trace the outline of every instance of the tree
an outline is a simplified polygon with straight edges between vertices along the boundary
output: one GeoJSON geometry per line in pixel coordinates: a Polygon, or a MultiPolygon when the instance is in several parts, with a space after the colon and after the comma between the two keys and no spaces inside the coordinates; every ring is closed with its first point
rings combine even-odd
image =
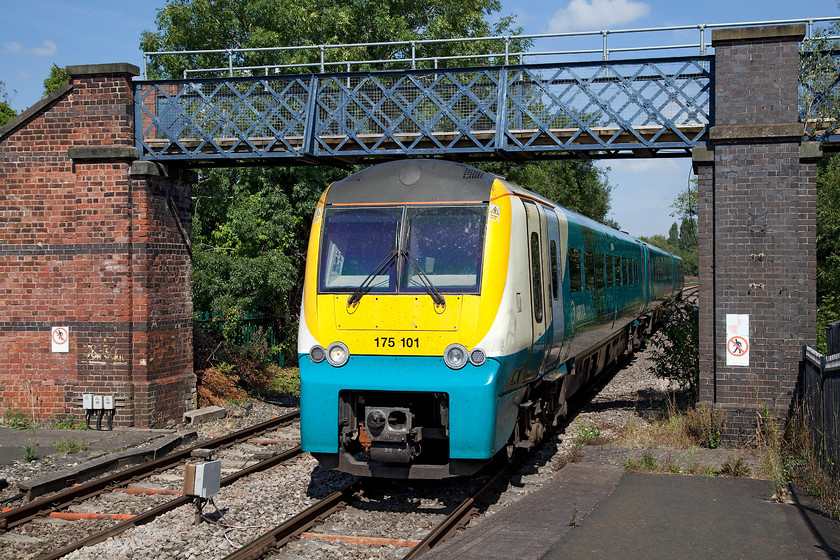
{"type": "MultiPolygon", "coordinates": [[[[157,15],[157,32],[144,31],[141,40],[141,49],[145,51],[161,51],[292,46],[387,42],[519,34],[522,28],[513,27],[513,16],[500,17],[494,25],[488,22],[501,8],[500,0],[418,0],[411,2],[396,0],[366,1],[308,0],[170,0],[157,15]]],[[[206,53],[189,56],[160,56],[151,61],[148,74],[154,78],[181,78],[185,69],[227,67],[227,55],[223,53],[206,53]]],[[[365,59],[369,60],[410,56],[411,45],[375,46],[328,50],[329,62],[365,59]]],[[[306,54],[300,51],[270,52],[237,53],[234,58],[235,65],[303,64],[317,61],[317,50],[306,54]]],[[[426,46],[420,57],[467,54],[480,51],[481,45],[470,43],[458,44],[439,43],[426,46]]],[[[518,50],[527,47],[529,41],[520,41],[513,47],[518,50]]]]}
{"type": "Polygon", "coordinates": [[[0,81],[0,126],[2,126],[13,119],[18,114],[10,107],[10,99],[6,91],[4,82],[0,81]]]}
{"type": "Polygon", "coordinates": [[[50,75],[43,81],[44,88],[43,95],[48,95],[70,80],[70,77],[64,68],[58,67],[54,62],[50,71],[50,75]]]}

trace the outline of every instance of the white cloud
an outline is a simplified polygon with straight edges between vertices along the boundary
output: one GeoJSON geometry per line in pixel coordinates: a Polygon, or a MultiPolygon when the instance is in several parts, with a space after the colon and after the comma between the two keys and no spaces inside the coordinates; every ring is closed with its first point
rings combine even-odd
{"type": "Polygon", "coordinates": [[[549,25],[549,32],[589,31],[606,29],[631,22],[649,14],[651,7],[647,4],[630,0],[572,0],[566,8],[557,11],[551,19],[549,25]]]}
{"type": "Polygon", "coordinates": [[[29,48],[25,47],[20,43],[12,41],[4,42],[2,46],[2,53],[17,54],[32,54],[38,56],[48,56],[54,54],[57,50],[57,45],[53,42],[49,40],[45,40],[42,45],[43,46],[29,48]]]}

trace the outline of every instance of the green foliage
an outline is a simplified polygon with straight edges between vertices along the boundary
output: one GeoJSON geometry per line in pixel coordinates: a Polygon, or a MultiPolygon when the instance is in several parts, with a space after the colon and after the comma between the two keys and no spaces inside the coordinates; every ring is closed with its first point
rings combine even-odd
{"type": "Polygon", "coordinates": [[[73,454],[88,449],[88,444],[84,442],[80,442],[70,439],[58,441],[53,444],[54,451],[61,455],[73,454]]]}
{"type": "Polygon", "coordinates": [[[69,81],[70,77],[64,68],[59,67],[55,64],[53,64],[50,71],[50,75],[43,81],[44,88],[43,92],[45,96],[48,95],[69,81]]]}
{"type": "Polygon", "coordinates": [[[30,462],[34,461],[37,457],[37,449],[35,445],[27,445],[23,447],[23,453],[22,460],[25,462],[30,462]]]}
{"type": "Polygon", "coordinates": [[[10,99],[6,91],[4,82],[0,81],[0,126],[2,126],[13,119],[18,114],[10,107],[10,99]]]}
{"type": "Polygon", "coordinates": [[[595,423],[591,421],[578,421],[578,434],[575,442],[585,445],[595,443],[601,436],[601,431],[595,423]]]}
{"type": "Polygon", "coordinates": [[[8,407],[4,413],[3,420],[4,424],[16,430],[24,430],[36,427],[38,426],[34,421],[31,416],[20,410],[8,407]]]}
{"type": "Polygon", "coordinates": [[[53,420],[52,427],[53,429],[62,430],[88,430],[87,426],[83,418],[76,418],[74,414],[68,414],[66,415],[57,417],[53,420]]]}
{"type": "MultiPolygon", "coordinates": [[[[501,5],[500,0],[418,0],[414,2],[383,0],[376,2],[341,2],[337,0],[171,0],[157,13],[157,31],[143,31],[140,48],[145,51],[159,51],[294,46],[402,41],[518,34],[522,29],[515,26],[512,16],[498,16],[501,5]]],[[[227,56],[223,53],[175,57],[167,56],[154,57],[148,67],[152,78],[180,78],[184,69],[227,67],[227,56]]],[[[383,45],[327,50],[327,62],[390,58],[410,58],[411,46],[391,47],[383,45]]],[[[280,52],[249,52],[235,55],[234,65],[304,64],[318,61],[318,52],[284,51],[280,52]]],[[[468,54],[487,48],[480,41],[456,46],[444,43],[425,46],[417,57],[434,57],[468,54]]],[[[512,49],[524,50],[530,43],[520,40],[512,49]]],[[[306,70],[299,67],[289,71],[306,70]]]]}
{"type": "Polygon", "coordinates": [[[717,475],[721,476],[736,477],[749,477],[751,473],[750,466],[741,458],[734,459],[730,456],[728,456],[725,462],[717,472],[717,475]]]}
{"type": "Polygon", "coordinates": [[[699,327],[698,308],[686,302],[671,302],[665,306],[665,318],[659,334],[651,340],[652,351],[653,373],[659,377],[676,383],[685,390],[691,402],[696,401],[699,382],[699,327]]]}
{"type": "Polygon", "coordinates": [[[608,223],[607,215],[610,210],[611,193],[614,187],[609,184],[606,171],[595,166],[594,161],[577,159],[538,162],[522,164],[507,162],[493,162],[478,165],[484,170],[504,177],[516,184],[534,191],[546,198],[597,221],[617,227],[616,223],[608,223]]]}

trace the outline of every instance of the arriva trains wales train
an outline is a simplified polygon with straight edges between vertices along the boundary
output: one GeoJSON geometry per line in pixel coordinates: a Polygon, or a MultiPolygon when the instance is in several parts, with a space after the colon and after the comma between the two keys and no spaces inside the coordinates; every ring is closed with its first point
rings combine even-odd
{"type": "Polygon", "coordinates": [[[653,326],[661,303],[680,294],[683,284],[682,261],[676,256],[582,216],[502,178],[462,164],[439,160],[403,160],[375,165],[330,185],[318,201],[310,235],[298,340],[301,387],[301,445],[325,467],[365,476],[401,478],[437,478],[474,474],[498,454],[532,445],[566,413],[568,399],[621,355],[633,349],[653,326]]]}

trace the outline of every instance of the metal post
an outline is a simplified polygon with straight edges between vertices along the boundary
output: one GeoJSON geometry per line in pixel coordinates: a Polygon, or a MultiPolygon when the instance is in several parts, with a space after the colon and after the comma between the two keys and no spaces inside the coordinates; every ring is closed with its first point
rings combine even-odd
{"type": "Polygon", "coordinates": [[[827,355],[831,355],[840,353],[840,321],[826,325],[827,355]]]}
{"type": "Polygon", "coordinates": [[[609,53],[607,43],[607,38],[609,31],[605,31],[607,30],[601,32],[603,37],[603,50],[602,59],[605,61],[609,60],[609,53]]]}
{"type": "Polygon", "coordinates": [[[233,69],[232,54],[233,54],[231,49],[227,49],[228,56],[229,76],[233,78],[233,69]]]}
{"type": "Polygon", "coordinates": [[[324,45],[320,45],[319,47],[320,53],[320,65],[321,73],[325,73],[325,49],[324,45]]]}
{"type": "Polygon", "coordinates": [[[510,36],[506,34],[505,39],[505,65],[509,65],[510,40],[510,36]]]}
{"type": "Polygon", "coordinates": [[[700,33],[700,56],[706,56],[705,31],[705,25],[699,25],[700,33]]]}
{"type": "Polygon", "coordinates": [[[411,68],[412,70],[416,69],[416,43],[415,41],[411,41],[411,68]]]}

